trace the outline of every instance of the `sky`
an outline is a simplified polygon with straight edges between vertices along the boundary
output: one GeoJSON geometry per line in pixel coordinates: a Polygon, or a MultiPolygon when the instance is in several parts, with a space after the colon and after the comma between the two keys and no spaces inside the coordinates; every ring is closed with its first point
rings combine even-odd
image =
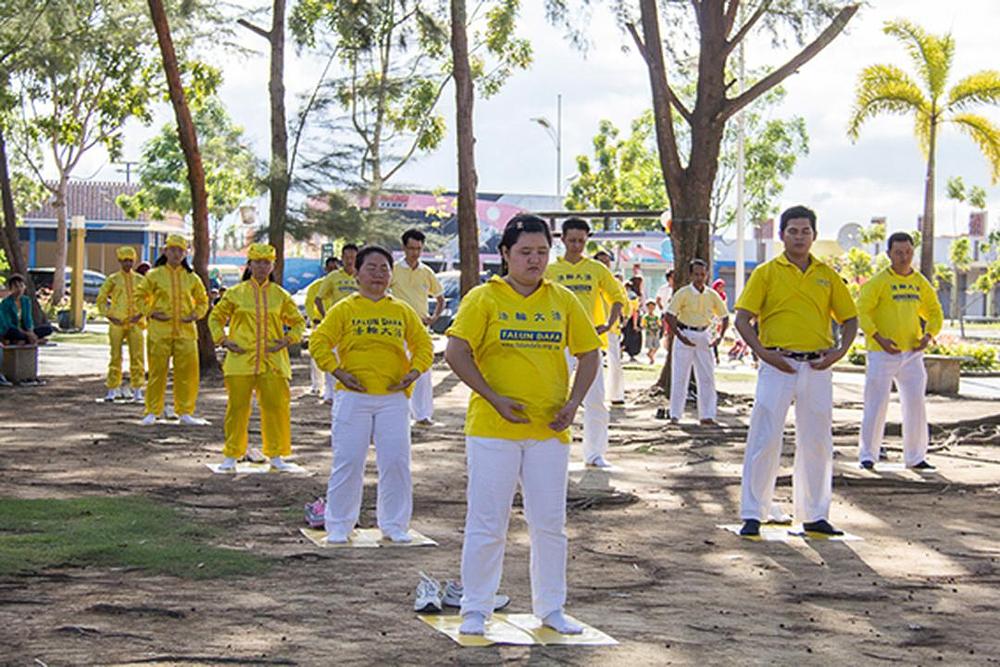
{"type": "MultiPolygon", "coordinates": [[[[821,236],[832,237],[847,222],[866,224],[874,216],[887,216],[889,231],[914,229],[922,209],[925,164],[912,133],[912,121],[905,117],[884,117],[867,122],[855,144],[845,134],[858,74],[867,64],[892,62],[912,71],[901,44],[881,32],[884,21],[905,17],[933,33],[951,32],[957,42],[951,83],[977,70],[1000,69],[995,42],[1000,0],[873,0],[852,19],[847,31],[784,83],[787,95],[776,117],[803,116],[810,136],[810,155],[801,158],[778,204],[781,208],[802,202],[818,211],[821,236]]],[[[475,127],[480,191],[537,194],[555,193],[556,153],[553,140],[532,118],[543,116],[556,123],[556,95],[562,95],[562,173],[564,181],[575,174],[575,156],[589,151],[600,120],[607,118],[623,129],[651,103],[646,69],[630,41],[606,11],[596,8],[586,22],[591,45],[584,53],[570,46],[560,29],[547,24],[540,0],[524,0],[519,33],[533,42],[534,62],[530,69],[516,73],[496,97],[476,100],[475,127]]],[[[260,157],[268,154],[267,58],[262,49],[258,56],[242,57],[218,51],[208,54],[223,70],[222,99],[260,157]]],[[[966,184],[986,186],[991,210],[1000,213],[1000,187],[989,187],[989,166],[970,139],[947,126],[939,139],[937,227],[939,235],[963,230],[970,209],[944,198],[944,184],[948,177],[962,176],[966,184]]],[[[450,127],[439,150],[415,160],[401,172],[394,186],[454,189],[457,184],[453,89],[446,90],[440,108],[450,127]]],[[[315,56],[291,54],[286,73],[290,117],[298,95],[312,88],[319,68],[315,56]]],[[[781,65],[791,52],[773,48],[768,38],[757,35],[747,45],[748,68],[781,65]]],[[[125,158],[138,159],[142,145],[170,115],[162,108],[152,128],[130,123],[125,136],[125,158]]],[[[97,151],[78,169],[77,176],[117,181],[125,177],[97,151]]],[[[263,39],[247,34],[246,46],[260,49],[263,39]]],[[[1000,108],[983,112],[995,121],[1000,121],[1000,108]]],[[[991,227],[1000,225],[997,213],[990,213],[991,227]]]]}

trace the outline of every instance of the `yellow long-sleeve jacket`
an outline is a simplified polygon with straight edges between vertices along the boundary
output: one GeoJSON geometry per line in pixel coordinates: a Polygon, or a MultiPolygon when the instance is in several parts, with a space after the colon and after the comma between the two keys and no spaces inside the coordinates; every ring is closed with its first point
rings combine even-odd
{"type": "MultiPolygon", "coordinates": [[[[355,377],[363,384],[369,394],[385,395],[391,393],[388,388],[398,383],[412,368],[423,374],[433,364],[433,346],[430,336],[415,310],[405,303],[388,295],[376,302],[356,293],[339,300],[332,308],[310,338],[309,351],[319,368],[331,373],[341,368],[355,377]]],[[[406,388],[406,396],[411,395],[413,386],[406,388]]],[[[337,388],[346,389],[338,380],[337,388]]]]}
{"type": "Polygon", "coordinates": [[[916,270],[905,276],[896,273],[889,267],[880,272],[862,286],[858,302],[859,324],[866,337],[866,348],[870,351],[884,351],[874,337],[875,332],[894,341],[901,352],[915,349],[925,332],[936,337],[943,325],[943,311],[934,289],[930,282],[916,270]]]}
{"type": "Polygon", "coordinates": [[[227,340],[236,344],[243,349],[242,353],[227,351],[223,366],[224,375],[255,375],[265,373],[278,373],[288,379],[292,378],[287,347],[275,352],[267,352],[280,339],[287,339],[290,344],[301,340],[305,325],[305,321],[288,292],[278,285],[268,280],[259,285],[253,277],[226,291],[209,316],[209,325],[214,342],[218,345],[227,340]]]}
{"type": "Polygon", "coordinates": [[[149,271],[137,290],[141,310],[148,318],[149,334],[153,339],[167,339],[174,338],[197,339],[196,321],[182,322],[182,318],[194,314],[198,320],[206,316],[208,309],[208,297],[204,286],[199,277],[181,266],[173,268],[168,265],[162,265],[149,271]],[[152,312],[162,312],[170,318],[165,322],[148,317],[152,312]]]}
{"type": "Polygon", "coordinates": [[[143,313],[139,299],[138,288],[145,279],[133,271],[126,272],[120,271],[109,275],[101,287],[97,297],[96,305],[100,314],[107,318],[114,318],[121,322],[121,326],[128,328],[135,326],[141,328],[145,326],[144,317],[133,323],[132,318],[143,313]]]}

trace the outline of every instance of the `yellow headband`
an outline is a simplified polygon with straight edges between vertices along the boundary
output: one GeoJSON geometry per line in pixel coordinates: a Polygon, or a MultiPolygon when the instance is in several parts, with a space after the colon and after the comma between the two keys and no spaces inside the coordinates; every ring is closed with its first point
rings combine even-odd
{"type": "Polygon", "coordinates": [[[167,237],[165,247],[175,247],[180,248],[184,250],[188,250],[188,245],[187,240],[183,237],[176,234],[172,234],[167,237]]]}
{"type": "Polygon", "coordinates": [[[116,256],[118,260],[122,261],[127,260],[131,260],[135,261],[137,258],[137,254],[133,248],[128,246],[119,247],[116,251],[116,256]]]}
{"type": "Polygon", "coordinates": [[[255,243],[250,245],[247,255],[248,261],[261,260],[274,261],[276,257],[276,251],[274,247],[268,244],[260,243],[255,243]]]}

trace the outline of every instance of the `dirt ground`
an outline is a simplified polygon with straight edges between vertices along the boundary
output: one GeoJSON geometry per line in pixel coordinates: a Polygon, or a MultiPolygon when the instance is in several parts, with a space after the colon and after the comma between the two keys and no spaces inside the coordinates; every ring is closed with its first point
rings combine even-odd
{"type": "MultiPolygon", "coordinates": [[[[702,428],[689,421],[676,427],[652,418],[656,404],[633,386],[628,409],[614,409],[610,457],[614,471],[571,471],[569,594],[568,612],[617,638],[615,648],[521,647],[462,648],[420,622],[410,610],[419,570],[444,578],[458,578],[464,513],[464,455],[461,431],[467,391],[443,366],[434,371],[438,426],[413,433],[414,527],[439,542],[439,548],[319,550],[299,535],[303,503],[323,493],[329,468],[329,409],[304,394],[309,376],[305,358],[294,366],[293,433],[296,461],[316,473],[308,478],[286,475],[212,476],[203,464],[220,458],[225,394],[219,378],[204,381],[198,408],[211,427],[139,426],[140,406],[96,404],[103,390],[98,377],[55,378],[45,387],[5,392],[0,408],[0,496],[37,498],[142,494],[184,509],[204,521],[228,529],[222,544],[271,556],[278,562],[266,576],[201,582],[122,570],[62,568],[0,579],[0,663],[14,665],[246,664],[251,665],[568,663],[613,665],[984,664],[1000,663],[1000,403],[933,400],[935,474],[864,472],[853,464],[861,405],[843,400],[837,405],[834,523],[865,539],[857,542],[750,542],[715,527],[738,521],[739,475],[750,400],[737,394],[721,402],[721,428],[702,428]]],[[[519,508],[512,521],[502,590],[513,598],[511,611],[530,612],[527,531],[519,508]]],[[[791,440],[787,438],[776,498],[791,510],[791,440]]],[[[374,476],[370,459],[361,524],[374,525],[374,476]]],[[[898,425],[891,427],[890,454],[899,459],[898,425]]]]}

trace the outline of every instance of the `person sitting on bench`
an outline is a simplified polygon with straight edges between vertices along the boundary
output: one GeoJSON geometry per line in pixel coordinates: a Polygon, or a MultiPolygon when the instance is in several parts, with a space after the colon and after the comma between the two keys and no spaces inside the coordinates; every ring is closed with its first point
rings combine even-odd
{"type": "Polygon", "coordinates": [[[36,345],[52,334],[53,330],[51,326],[47,324],[35,326],[32,315],[32,306],[30,298],[25,294],[26,286],[23,276],[17,274],[13,274],[7,278],[8,296],[0,302],[0,338],[5,343],[36,345]]]}

